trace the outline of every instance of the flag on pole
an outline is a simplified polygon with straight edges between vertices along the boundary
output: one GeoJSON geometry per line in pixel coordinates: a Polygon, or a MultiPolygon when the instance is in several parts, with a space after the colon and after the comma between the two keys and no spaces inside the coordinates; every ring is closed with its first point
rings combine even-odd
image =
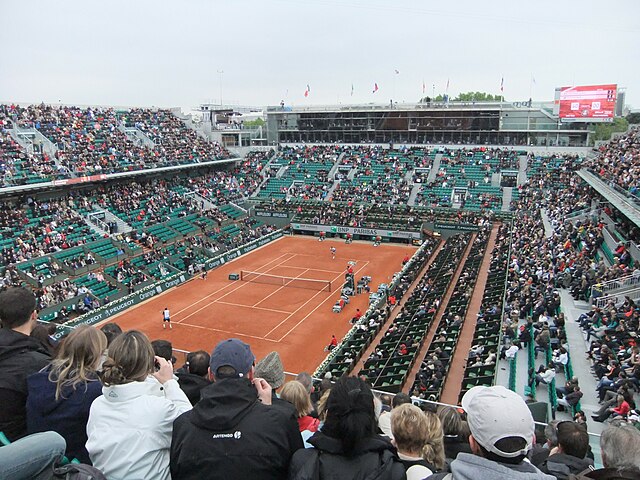
{"type": "Polygon", "coordinates": [[[501,80],[501,84],[500,89],[503,94],[504,90],[504,79],[502,76],[501,80]]]}
{"type": "Polygon", "coordinates": [[[308,97],[310,93],[310,87],[308,83],[305,91],[304,94],[305,97],[308,97]]]}
{"type": "Polygon", "coordinates": [[[422,87],[422,92],[424,95],[426,88],[426,87],[424,79],[423,78],[422,87]]]}
{"type": "Polygon", "coordinates": [[[377,83],[374,83],[373,93],[376,93],[379,89],[377,83]]]}
{"type": "Polygon", "coordinates": [[[353,96],[354,92],[354,86],[352,82],[351,89],[351,96],[353,96]]]}
{"type": "Polygon", "coordinates": [[[447,79],[446,90],[444,91],[448,92],[450,81],[449,83],[449,78],[447,79]]]}

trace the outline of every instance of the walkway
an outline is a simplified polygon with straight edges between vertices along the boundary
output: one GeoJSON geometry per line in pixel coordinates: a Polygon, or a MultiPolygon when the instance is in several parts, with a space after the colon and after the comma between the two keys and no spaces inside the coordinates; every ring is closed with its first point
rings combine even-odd
{"type": "Polygon", "coordinates": [[[483,260],[478,275],[475,287],[467,309],[467,313],[460,332],[453,357],[451,361],[449,372],[444,383],[443,390],[440,401],[444,403],[457,404],[464,375],[468,355],[473,342],[477,320],[477,314],[481,308],[491,260],[491,255],[495,245],[499,224],[495,223],[490,233],[483,260]]]}
{"type": "Polygon", "coordinates": [[[477,235],[475,232],[471,237],[469,242],[460,260],[457,268],[450,280],[450,284],[441,302],[438,310],[424,340],[421,348],[415,358],[415,362],[411,370],[407,376],[406,382],[402,389],[402,392],[409,393],[417,374],[433,340],[445,311],[447,310],[448,304],[455,289],[458,280],[462,272],[465,263],[477,235]]]}
{"type": "Polygon", "coordinates": [[[401,300],[398,303],[387,320],[381,327],[379,333],[375,336],[370,345],[365,351],[358,362],[356,363],[351,371],[352,374],[359,372],[363,369],[366,361],[379,345],[386,332],[387,328],[394,320],[401,311],[403,306],[411,296],[421,278],[423,277],[443,247],[445,242],[440,242],[425,265],[420,271],[401,300]]]}

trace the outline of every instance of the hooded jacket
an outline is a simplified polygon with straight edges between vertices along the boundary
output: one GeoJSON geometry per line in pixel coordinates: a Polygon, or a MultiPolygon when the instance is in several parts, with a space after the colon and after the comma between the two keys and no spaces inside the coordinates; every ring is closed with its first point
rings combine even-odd
{"type": "Polygon", "coordinates": [[[593,461],[588,458],[582,459],[562,453],[555,453],[557,454],[550,455],[540,468],[544,472],[553,475],[559,480],[563,480],[568,478],[570,474],[577,474],[583,471],[593,465],[593,461]]]}
{"type": "Polygon", "coordinates": [[[26,422],[27,378],[30,374],[37,372],[46,366],[50,360],[50,355],[46,347],[36,339],[7,328],[0,328],[0,431],[4,432],[10,441],[14,441],[26,434],[27,427],[26,422]]]}
{"type": "Polygon", "coordinates": [[[201,390],[212,383],[209,380],[202,376],[182,371],[177,371],[176,374],[180,387],[185,393],[189,399],[192,405],[194,405],[200,400],[201,390]]]}
{"type": "Polygon", "coordinates": [[[87,429],[88,438],[86,447],[94,466],[104,473],[109,480],[170,480],[169,463],[169,452],[173,422],[178,416],[192,408],[191,404],[174,378],[161,385],[154,377],[148,377],[146,381],[138,381],[120,385],[106,386],[102,388],[103,395],[97,398],[91,406],[87,429]]]}
{"type": "Polygon", "coordinates": [[[174,423],[170,463],[172,480],[254,478],[264,480],[286,478],[288,465],[294,452],[304,446],[295,416],[272,406],[264,405],[258,400],[257,390],[247,378],[230,378],[217,381],[202,390],[200,400],[191,411],[180,416],[174,423]]]}
{"type": "Polygon", "coordinates": [[[603,468],[601,469],[584,471],[576,475],[572,475],[568,477],[571,480],[590,480],[588,479],[597,480],[637,480],[640,476],[640,472],[637,470],[610,468],[603,468]]]}
{"type": "Polygon", "coordinates": [[[472,454],[460,453],[454,461],[450,464],[451,474],[450,475],[437,474],[427,479],[438,479],[442,478],[456,480],[555,480],[554,476],[543,473],[534,466],[525,460],[515,465],[500,463],[472,454]]]}
{"type": "Polygon", "coordinates": [[[400,480],[406,478],[405,468],[396,455],[395,450],[387,438],[375,436],[364,439],[356,446],[355,451],[352,455],[347,455],[340,440],[328,436],[319,431],[307,441],[315,448],[300,450],[293,457],[289,470],[289,480],[295,480],[334,479],[341,478],[353,480],[400,480]]]}
{"type": "Polygon", "coordinates": [[[27,425],[29,434],[53,430],[60,434],[65,440],[67,445],[65,454],[70,460],[76,458],[83,463],[91,463],[85,445],[87,438],[86,428],[91,405],[96,398],[102,395],[102,386],[97,377],[92,381],[78,384],[75,389],[69,387],[63,390],[61,397],[55,400],[56,384],[49,380],[49,369],[31,375],[27,380],[28,385],[27,412],[27,425]]]}

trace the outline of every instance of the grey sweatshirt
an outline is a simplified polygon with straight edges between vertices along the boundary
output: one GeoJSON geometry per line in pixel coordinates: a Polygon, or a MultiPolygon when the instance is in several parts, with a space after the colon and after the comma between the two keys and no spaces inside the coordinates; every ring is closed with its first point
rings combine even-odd
{"type": "Polygon", "coordinates": [[[526,460],[516,465],[512,465],[499,463],[474,455],[461,452],[451,464],[452,478],[456,480],[556,480],[554,476],[545,474],[540,471],[526,460]]]}

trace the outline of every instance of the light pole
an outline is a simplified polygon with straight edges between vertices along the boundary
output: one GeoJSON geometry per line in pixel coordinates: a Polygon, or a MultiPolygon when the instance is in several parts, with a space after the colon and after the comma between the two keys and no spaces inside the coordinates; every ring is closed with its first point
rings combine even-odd
{"type": "Polygon", "coordinates": [[[223,79],[224,71],[222,70],[217,70],[217,72],[220,76],[220,104],[222,107],[223,103],[223,79]]]}

